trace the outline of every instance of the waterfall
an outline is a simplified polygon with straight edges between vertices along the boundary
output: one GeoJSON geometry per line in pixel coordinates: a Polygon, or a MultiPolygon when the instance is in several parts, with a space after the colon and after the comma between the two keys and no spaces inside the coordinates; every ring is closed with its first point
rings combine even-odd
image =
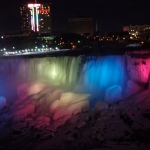
{"type": "Polygon", "coordinates": [[[90,93],[93,97],[93,99],[100,100],[102,101],[103,99],[105,89],[109,87],[109,86],[118,85],[124,88],[127,79],[126,64],[126,60],[124,56],[102,56],[97,58],[95,57],[90,58],[86,59],[88,60],[83,66],[83,68],[80,75],[80,80],[79,82],[80,84],[81,82],[83,91],[90,93]]]}
{"type": "Polygon", "coordinates": [[[26,82],[28,82],[38,80],[43,80],[50,84],[52,86],[60,87],[64,89],[69,89],[73,84],[74,86],[76,82],[78,77],[78,70],[80,62],[80,58],[78,57],[46,57],[42,58],[21,58],[1,59],[0,62],[0,95],[6,96],[5,97],[11,101],[11,103],[16,96],[16,92],[17,86],[26,82]]]}
{"type": "Polygon", "coordinates": [[[0,95],[4,96],[11,101],[15,98],[17,86],[25,82],[28,82],[36,80],[43,80],[53,86],[58,87],[69,90],[73,90],[77,92],[84,92],[92,94],[93,99],[102,100],[104,91],[108,87],[114,85],[119,85],[123,88],[126,81],[126,61],[124,56],[119,56],[110,56],[90,57],[86,57],[86,60],[83,65],[82,62],[81,57],[54,57],[32,58],[20,58],[0,59],[0,95]]]}

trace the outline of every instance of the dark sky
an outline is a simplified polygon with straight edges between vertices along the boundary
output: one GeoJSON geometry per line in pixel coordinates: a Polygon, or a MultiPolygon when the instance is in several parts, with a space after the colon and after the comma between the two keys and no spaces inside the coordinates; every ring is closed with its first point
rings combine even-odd
{"type": "MultiPolygon", "coordinates": [[[[76,14],[81,14],[86,17],[91,17],[95,19],[98,23],[102,32],[119,31],[121,31],[124,24],[130,24],[134,25],[139,24],[139,25],[146,24],[150,24],[150,1],[148,0],[38,0],[39,3],[46,2],[50,3],[51,1],[52,3],[51,9],[52,17],[53,33],[66,32],[67,32],[67,19],[73,15],[76,14]]],[[[20,15],[19,11],[19,7],[21,4],[25,4],[29,2],[33,2],[33,0],[1,0],[0,3],[0,34],[4,33],[17,32],[20,30],[19,15],[20,15]]]]}

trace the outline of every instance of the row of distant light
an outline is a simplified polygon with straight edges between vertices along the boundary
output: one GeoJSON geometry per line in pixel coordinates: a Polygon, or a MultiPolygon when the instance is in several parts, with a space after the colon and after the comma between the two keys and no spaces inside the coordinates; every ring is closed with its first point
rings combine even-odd
{"type": "MultiPolygon", "coordinates": [[[[38,50],[39,51],[43,50],[41,51],[45,50],[43,51],[54,50],[59,50],[59,48],[58,47],[52,48],[47,49],[49,48],[39,48],[35,47],[35,49],[26,49],[21,51],[25,52],[36,51],[38,50]]],[[[1,51],[6,51],[6,48],[4,48],[0,50],[1,51]]],[[[14,49],[15,49],[15,47],[11,48],[14,49]]]]}
{"type": "Polygon", "coordinates": [[[13,54],[25,53],[29,53],[32,52],[30,53],[35,52],[39,52],[52,51],[59,50],[58,46],[57,48],[56,46],[55,49],[49,48],[51,49],[45,48],[47,49],[28,49],[16,51],[11,52],[7,51],[5,51],[5,53],[6,55],[13,54]]]}

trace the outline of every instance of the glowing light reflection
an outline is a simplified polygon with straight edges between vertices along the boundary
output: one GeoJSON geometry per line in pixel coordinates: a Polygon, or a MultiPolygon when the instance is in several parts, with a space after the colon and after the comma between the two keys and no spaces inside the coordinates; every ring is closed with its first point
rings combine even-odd
{"type": "Polygon", "coordinates": [[[95,97],[99,99],[103,100],[104,92],[104,90],[110,86],[115,85],[119,85],[123,88],[126,80],[126,72],[125,61],[123,56],[106,56],[104,57],[100,57],[97,61],[96,58],[92,58],[90,61],[85,64],[81,73],[80,82],[78,83],[82,83],[83,88],[85,91],[86,92],[90,93],[95,97]]]}
{"type": "Polygon", "coordinates": [[[56,77],[56,73],[55,66],[51,72],[52,76],[52,78],[54,78],[56,77]]]}
{"type": "Polygon", "coordinates": [[[56,86],[54,85],[57,85],[59,89],[60,88],[65,89],[74,90],[74,92],[83,92],[91,94],[93,100],[95,98],[98,100],[103,100],[104,92],[105,89],[109,87],[114,85],[118,85],[124,88],[124,84],[126,83],[127,78],[125,58],[124,56],[103,56],[105,57],[95,58],[95,57],[87,59],[87,60],[83,66],[82,66],[80,57],[52,57],[24,59],[23,58],[19,59],[9,60],[1,60],[3,65],[1,72],[7,73],[5,75],[7,80],[7,77],[8,79],[10,74],[15,76],[11,76],[17,81],[16,83],[18,84],[33,81],[40,79],[45,80],[48,84],[56,86]],[[8,76],[7,72],[9,72],[8,76]]]}

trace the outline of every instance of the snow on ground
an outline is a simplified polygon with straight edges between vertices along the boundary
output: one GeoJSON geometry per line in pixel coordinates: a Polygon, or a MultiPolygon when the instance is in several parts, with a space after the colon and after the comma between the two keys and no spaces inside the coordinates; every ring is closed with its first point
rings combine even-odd
{"type": "Polygon", "coordinates": [[[119,150],[134,149],[150,149],[149,141],[150,143],[150,90],[144,90],[137,93],[134,90],[134,95],[123,99],[121,101],[113,103],[102,102],[100,101],[96,103],[93,112],[89,107],[91,96],[85,93],[76,93],[64,91],[60,89],[55,89],[44,83],[33,82],[31,83],[26,83],[18,87],[17,91],[18,97],[10,107],[6,106],[5,98],[1,99],[5,102],[2,104],[3,108],[0,112],[0,149],[15,150],[24,150],[28,149],[33,150],[45,150],[54,149],[59,150],[68,149],[77,150],[84,149],[88,150],[109,149],[119,150]]]}

